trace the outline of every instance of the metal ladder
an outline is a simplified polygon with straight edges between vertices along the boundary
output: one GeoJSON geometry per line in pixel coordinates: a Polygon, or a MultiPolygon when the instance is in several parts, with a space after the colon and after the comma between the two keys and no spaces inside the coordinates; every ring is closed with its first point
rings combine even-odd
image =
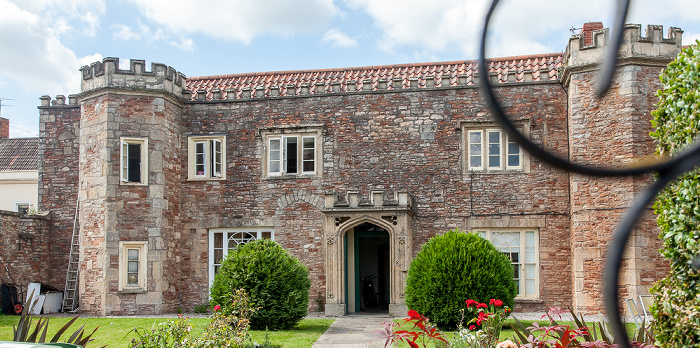
{"type": "Polygon", "coordinates": [[[79,183],[78,192],[78,197],[76,201],[76,204],[71,242],[68,267],[66,277],[63,299],[63,312],[73,312],[77,310],[78,306],[78,293],[79,259],[80,252],[79,235],[79,229],[77,229],[77,221],[79,210],[79,198],[81,185],[79,183]]]}

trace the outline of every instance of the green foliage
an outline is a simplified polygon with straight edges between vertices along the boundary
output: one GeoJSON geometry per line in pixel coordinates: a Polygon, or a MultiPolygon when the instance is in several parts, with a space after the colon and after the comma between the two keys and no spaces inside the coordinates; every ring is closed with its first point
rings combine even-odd
{"type": "MultiPolygon", "coordinates": [[[[62,336],[77,319],[79,316],[74,317],[61,327],[54,335],[51,339],[47,341],[47,333],[49,325],[49,318],[39,318],[32,330],[33,314],[32,310],[37,304],[39,298],[35,299],[33,290],[28,299],[27,304],[21,312],[19,321],[16,327],[13,324],[13,341],[18,342],[47,343],[55,343],[59,341],[62,336]]],[[[92,341],[92,337],[99,327],[97,327],[89,334],[85,336],[84,325],[69,336],[65,341],[66,343],[73,344],[85,347],[88,343],[92,341]]]]}
{"type": "MultiPolygon", "coordinates": [[[[670,261],[671,271],[669,276],[660,281],[651,289],[655,302],[651,309],[654,316],[657,339],[661,346],[700,346],[700,272],[691,266],[693,256],[700,254],[700,172],[696,170],[685,174],[671,184],[659,195],[654,207],[664,243],[661,253],[670,261]]],[[[688,47],[668,66],[660,78],[665,87],[657,92],[659,99],[656,110],[652,112],[653,117],[652,124],[656,130],[650,134],[658,141],[657,152],[662,155],[675,155],[692,142],[700,129],[700,41],[688,47]]]]}
{"type": "Polygon", "coordinates": [[[188,319],[180,316],[175,320],[158,323],[153,323],[151,330],[147,330],[142,328],[135,328],[133,331],[137,337],[131,341],[130,348],[161,348],[188,347],[192,346],[192,339],[190,333],[192,326],[188,319]]]}
{"type": "Polygon", "coordinates": [[[232,299],[226,295],[234,289],[244,289],[249,293],[251,302],[260,308],[251,318],[251,328],[256,329],[266,329],[275,330],[292,328],[307,314],[310,283],[306,266],[275,242],[270,240],[256,240],[240,246],[235,250],[231,251],[220,267],[211,289],[211,306],[220,305],[225,309],[232,299]]]}
{"type": "Polygon", "coordinates": [[[193,309],[194,313],[200,314],[204,314],[208,312],[208,306],[210,306],[206,303],[202,303],[204,304],[195,305],[193,309]]]}
{"type": "MultiPolygon", "coordinates": [[[[461,317],[460,310],[466,309],[465,299],[474,299],[480,302],[488,303],[490,299],[501,299],[505,305],[512,307],[517,291],[510,260],[488,241],[475,234],[468,234],[454,230],[428,240],[411,264],[408,272],[406,290],[406,303],[408,307],[422,313],[440,328],[444,330],[455,328],[461,317]]],[[[470,321],[476,314],[468,314],[465,320],[470,321]]]]}

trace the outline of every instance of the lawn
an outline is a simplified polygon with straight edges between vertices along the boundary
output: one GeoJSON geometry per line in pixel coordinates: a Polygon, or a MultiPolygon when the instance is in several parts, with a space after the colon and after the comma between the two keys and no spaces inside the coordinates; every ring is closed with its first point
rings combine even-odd
{"type": "MultiPolygon", "coordinates": [[[[111,348],[116,347],[128,347],[131,339],[135,337],[131,330],[136,327],[149,329],[156,323],[171,320],[175,318],[133,318],[79,318],[70,328],[67,332],[71,333],[78,329],[81,325],[85,325],[86,331],[91,332],[95,327],[100,326],[93,338],[96,340],[87,346],[94,347],[105,345],[111,348]]],[[[309,348],[332,323],[334,319],[303,319],[293,330],[283,331],[269,331],[269,338],[272,343],[280,344],[286,348],[309,348]]],[[[0,340],[12,341],[12,327],[19,321],[19,316],[0,316],[0,340]]],[[[49,333],[46,337],[51,337],[59,328],[69,321],[71,317],[50,317],[49,333]]],[[[197,336],[209,322],[209,318],[191,318],[189,322],[193,325],[192,334],[197,336]]],[[[261,344],[265,338],[265,331],[251,331],[254,340],[261,344]]]]}

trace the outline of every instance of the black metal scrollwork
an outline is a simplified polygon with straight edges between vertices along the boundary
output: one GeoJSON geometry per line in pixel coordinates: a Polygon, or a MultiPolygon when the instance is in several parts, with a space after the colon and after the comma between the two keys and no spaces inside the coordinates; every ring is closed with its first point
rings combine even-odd
{"type": "MultiPolygon", "coordinates": [[[[620,167],[611,167],[587,163],[575,163],[548,152],[532,142],[519,132],[507,116],[496,97],[492,86],[488,78],[481,78],[481,91],[492,113],[492,116],[508,134],[516,142],[532,155],[557,168],[584,175],[603,177],[620,177],[656,173],[657,180],[636,199],[619,224],[611,241],[605,265],[603,293],[606,310],[617,343],[622,347],[629,348],[629,338],[621,320],[617,287],[623,252],[634,226],[646,208],[666,185],[682,174],[700,165],[700,142],[697,141],[682,152],[671,158],[661,159],[649,164],[632,164],[620,167]]],[[[596,93],[599,98],[605,95],[610,87],[617,64],[617,55],[622,41],[624,25],[629,7],[629,0],[618,0],[614,24],[611,30],[610,40],[599,75],[599,83],[596,93]]],[[[493,0],[485,18],[480,40],[478,68],[482,75],[487,76],[486,54],[485,49],[489,22],[500,0],[493,0]]],[[[697,268],[700,260],[696,256],[694,263],[697,268]]]]}

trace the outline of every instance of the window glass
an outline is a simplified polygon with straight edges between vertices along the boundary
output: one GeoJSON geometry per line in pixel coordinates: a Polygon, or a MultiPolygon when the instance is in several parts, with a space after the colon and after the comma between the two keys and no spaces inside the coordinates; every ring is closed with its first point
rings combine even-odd
{"type": "Polygon", "coordinates": [[[285,172],[291,174],[298,174],[298,146],[297,137],[285,137],[285,151],[284,149],[285,156],[285,172]]]}
{"type": "Polygon", "coordinates": [[[302,164],[303,162],[302,168],[303,172],[315,172],[315,137],[303,137],[302,154],[302,164]]]}
{"type": "Polygon", "coordinates": [[[508,147],[508,166],[513,167],[519,167],[520,165],[520,146],[516,143],[512,141],[509,138],[508,147]]]}
{"type": "Polygon", "coordinates": [[[488,162],[490,168],[496,168],[501,166],[501,132],[499,131],[488,131],[488,162]]]}
{"type": "Polygon", "coordinates": [[[511,260],[514,272],[514,280],[517,284],[518,296],[534,298],[538,296],[538,264],[536,250],[536,235],[535,231],[530,230],[528,231],[475,231],[481,236],[491,241],[494,246],[511,260]]]}
{"type": "Polygon", "coordinates": [[[281,173],[281,142],[278,138],[276,139],[270,139],[269,144],[269,173],[281,173]]]}
{"type": "Polygon", "coordinates": [[[138,285],[139,257],[139,249],[127,249],[127,254],[128,252],[127,259],[127,285],[138,285]]]}
{"type": "Polygon", "coordinates": [[[474,168],[478,168],[482,167],[482,132],[470,132],[469,135],[470,142],[469,140],[470,163],[470,167],[474,168]]]}
{"type": "Polygon", "coordinates": [[[211,176],[214,177],[222,177],[222,142],[218,140],[211,140],[212,167],[212,171],[211,176]]]}
{"type": "Polygon", "coordinates": [[[205,142],[195,142],[195,172],[197,176],[204,176],[206,171],[205,166],[206,161],[205,160],[205,142]]]}

